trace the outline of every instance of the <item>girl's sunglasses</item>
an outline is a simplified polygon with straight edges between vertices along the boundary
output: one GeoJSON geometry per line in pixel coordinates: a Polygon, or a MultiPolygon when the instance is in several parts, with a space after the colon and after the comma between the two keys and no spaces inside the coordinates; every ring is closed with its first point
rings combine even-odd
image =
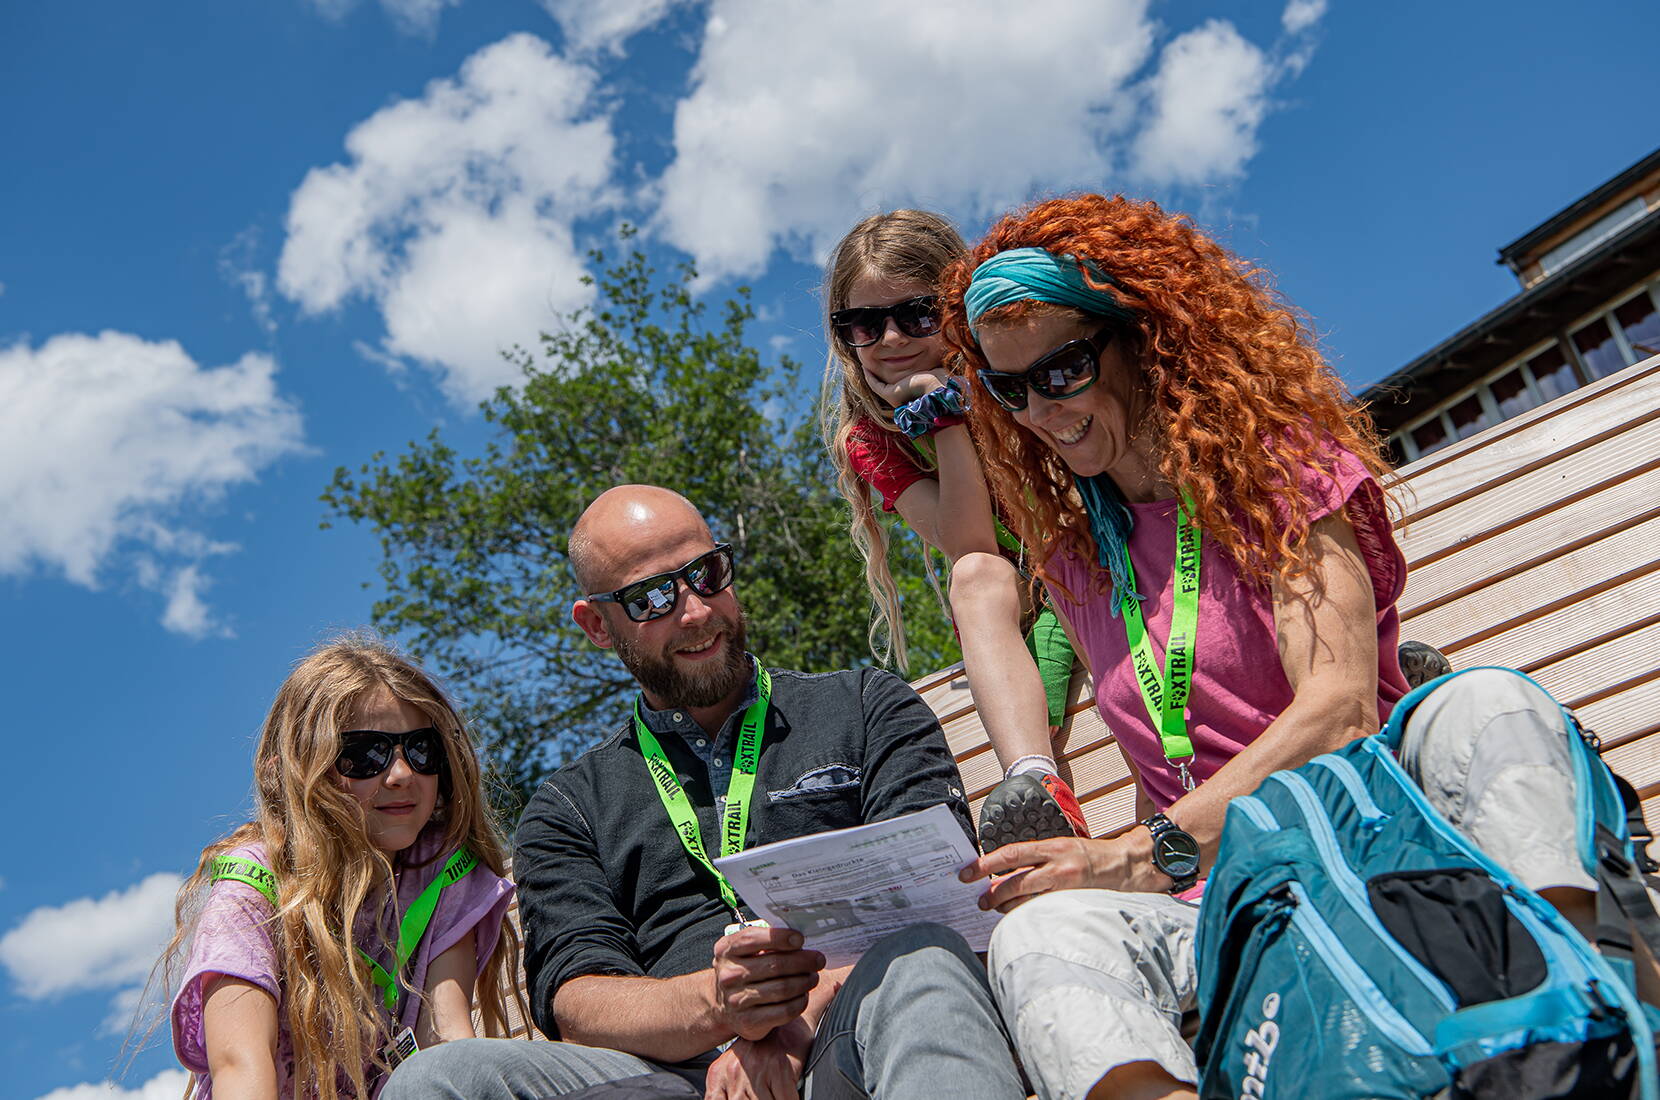
{"type": "Polygon", "coordinates": [[[837,310],[830,315],[830,324],[836,336],[851,348],[868,347],[880,341],[885,333],[888,319],[892,319],[902,333],[911,338],[923,338],[937,334],[942,329],[937,296],[929,294],[915,297],[884,307],[859,307],[837,310]]]}
{"type": "Polygon", "coordinates": [[[735,571],[731,547],[727,544],[718,544],[714,549],[692,560],[682,567],[639,580],[612,592],[586,595],[586,600],[618,603],[632,622],[646,622],[671,614],[679,602],[679,581],[684,580],[687,586],[701,596],[712,596],[733,584],[735,571]]]}
{"type": "Polygon", "coordinates": [[[434,727],[425,727],[403,733],[391,733],[369,730],[348,731],[341,734],[341,748],[335,763],[336,772],[349,779],[369,779],[381,775],[390,767],[397,747],[402,746],[405,760],[412,771],[425,775],[438,775],[444,763],[443,735],[434,727]]]}
{"type": "Polygon", "coordinates": [[[1116,334],[1111,327],[1104,327],[1091,337],[1069,341],[1034,361],[1026,371],[1013,373],[981,369],[975,373],[995,401],[1010,411],[1020,411],[1028,407],[1030,389],[1050,400],[1063,400],[1080,394],[1096,382],[1099,376],[1099,357],[1116,334]]]}

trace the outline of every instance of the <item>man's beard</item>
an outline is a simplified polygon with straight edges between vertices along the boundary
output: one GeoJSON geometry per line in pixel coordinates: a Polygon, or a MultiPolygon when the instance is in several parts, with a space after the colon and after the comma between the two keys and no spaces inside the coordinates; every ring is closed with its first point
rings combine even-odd
{"type": "Polygon", "coordinates": [[[672,655],[645,653],[632,639],[616,638],[616,650],[618,657],[648,695],[666,707],[709,707],[727,699],[752,673],[746,650],[747,620],[740,606],[735,620],[722,617],[711,623],[711,633],[725,633],[725,656],[717,661],[696,664],[686,671],[676,664],[672,655]]]}

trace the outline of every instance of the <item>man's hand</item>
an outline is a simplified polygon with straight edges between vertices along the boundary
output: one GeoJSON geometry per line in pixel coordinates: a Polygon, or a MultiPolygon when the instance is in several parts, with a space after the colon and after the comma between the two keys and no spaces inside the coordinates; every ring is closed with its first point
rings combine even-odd
{"type": "Polygon", "coordinates": [[[1138,828],[1114,839],[1056,838],[1005,845],[965,866],[959,873],[961,881],[970,882],[998,874],[979,899],[980,908],[1006,913],[1036,895],[1062,889],[1101,888],[1128,891],[1162,892],[1170,888],[1172,880],[1158,871],[1151,861],[1151,838],[1147,830],[1138,828]]]}
{"type": "Polygon", "coordinates": [[[864,375],[876,394],[895,408],[943,386],[947,375],[943,372],[922,371],[908,375],[894,382],[884,382],[868,371],[864,375]]]}
{"type": "Polygon", "coordinates": [[[798,1018],[807,1005],[809,992],[818,984],[818,974],[826,960],[820,952],[800,950],[804,939],[799,932],[786,928],[744,927],[716,942],[714,951],[713,972],[715,1004],[726,1025],[742,1040],[759,1041],[774,1030],[798,1018]]]}
{"type": "Polygon", "coordinates": [[[712,1063],[707,1073],[705,1100],[796,1100],[800,1081],[815,1036],[805,1020],[798,1016],[761,1040],[738,1039],[712,1063]]]}

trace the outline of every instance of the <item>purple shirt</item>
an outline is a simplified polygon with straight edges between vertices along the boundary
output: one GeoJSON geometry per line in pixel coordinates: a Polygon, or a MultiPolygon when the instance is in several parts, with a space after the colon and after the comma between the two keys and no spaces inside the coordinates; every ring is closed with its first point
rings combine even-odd
{"type": "MultiPolygon", "coordinates": [[[[198,1077],[196,1100],[212,1100],[212,1083],[209,1075],[202,1015],[206,988],[214,974],[225,974],[257,985],[276,999],[278,1007],[277,1083],[279,1097],[293,1098],[293,1051],[287,1025],[280,972],[269,923],[274,911],[266,898],[253,887],[234,880],[213,882],[192,940],[187,969],[171,1013],[175,1051],[182,1065],[198,1077]]],[[[424,989],[428,964],[471,932],[475,934],[476,976],[495,949],[514,887],[481,863],[442,892],[432,918],[408,969],[415,987],[424,989]]],[[[397,908],[401,915],[441,870],[449,851],[398,873],[397,908]]],[[[390,970],[391,954],[375,933],[372,916],[359,913],[355,942],[390,970]]],[[[443,826],[433,822],[398,862],[409,865],[436,854],[443,841],[443,826]]],[[[397,1027],[414,1027],[423,1006],[421,998],[405,994],[397,1027]]],[[[225,853],[269,866],[262,844],[254,843],[225,853]]],[[[374,1096],[384,1083],[367,1063],[364,1068],[374,1096]]]]}
{"type": "MultiPolygon", "coordinates": [[[[1261,733],[1291,702],[1294,695],[1279,660],[1270,589],[1242,581],[1230,556],[1216,540],[1203,539],[1201,550],[1200,601],[1188,726],[1195,754],[1189,768],[1197,782],[1208,778],[1261,733]]],[[[1060,555],[1048,565],[1055,578],[1083,601],[1077,604],[1055,585],[1049,585],[1054,607],[1068,620],[1095,678],[1096,703],[1104,721],[1138,771],[1151,801],[1162,811],[1183,795],[1177,770],[1168,763],[1134,675],[1124,622],[1110,610],[1110,577],[1092,561],[1086,565],[1074,555],[1060,555]]],[[[1344,509],[1355,531],[1373,585],[1378,643],[1378,707],[1381,722],[1408,688],[1398,664],[1399,620],[1395,605],[1405,582],[1406,563],[1394,540],[1381,489],[1364,465],[1347,450],[1333,449],[1336,477],[1305,467],[1298,487],[1310,503],[1310,522],[1344,509]]],[[[1129,547],[1148,631],[1162,669],[1173,609],[1177,501],[1169,500],[1129,504],[1135,523],[1129,547]]]]}

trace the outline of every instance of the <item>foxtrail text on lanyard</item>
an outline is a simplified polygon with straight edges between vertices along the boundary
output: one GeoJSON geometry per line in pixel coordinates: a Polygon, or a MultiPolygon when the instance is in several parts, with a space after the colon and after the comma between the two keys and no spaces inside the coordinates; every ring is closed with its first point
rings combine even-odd
{"type": "MultiPolygon", "coordinates": [[[[442,891],[472,871],[479,861],[470,851],[462,847],[451,855],[438,875],[411,904],[401,920],[394,969],[390,972],[360,947],[359,953],[370,967],[373,980],[381,988],[387,1010],[397,1016],[399,991],[395,973],[402,972],[414,954],[432,918],[442,891]]],[[[230,880],[242,882],[258,890],[276,907],[278,903],[277,878],[271,871],[256,861],[242,857],[220,856],[213,861],[211,881],[230,880]]]]}
{"type": "MultiPolygon", "coordinates": [[[[732,774],[728,786],[722,823],[720,856],[728,856],[744,850],[749,813],[770,696],[770,675],[757,664],[756,699],[746,710],[738,738],[732,774]]],[[[735,889],[708,856],[694,810],[658,740],[645,725],[637,700],[634,721],[641,752],[665,809],[687,852],[715,878],[723,901],[741,923],[745,921],[735,889]]]]}
{"type": "Polygon", "coordinates": [[[1129,584],[1120,604],[1137,684],[1167,761],[1176,767],[1183,789],[1190,791],[1196,786],[1189,767],[1195,751],[1188,730],[1186,708],[1191,690],[1195,658],[1199,595],[1201,532],[1193,520],[1191,501],[1185,494],[1178,506],[1171,630],[1162,671],[1154,652],[1135,590],[1134,571],[1127,544],[1122,548],[1129,584]]]}

